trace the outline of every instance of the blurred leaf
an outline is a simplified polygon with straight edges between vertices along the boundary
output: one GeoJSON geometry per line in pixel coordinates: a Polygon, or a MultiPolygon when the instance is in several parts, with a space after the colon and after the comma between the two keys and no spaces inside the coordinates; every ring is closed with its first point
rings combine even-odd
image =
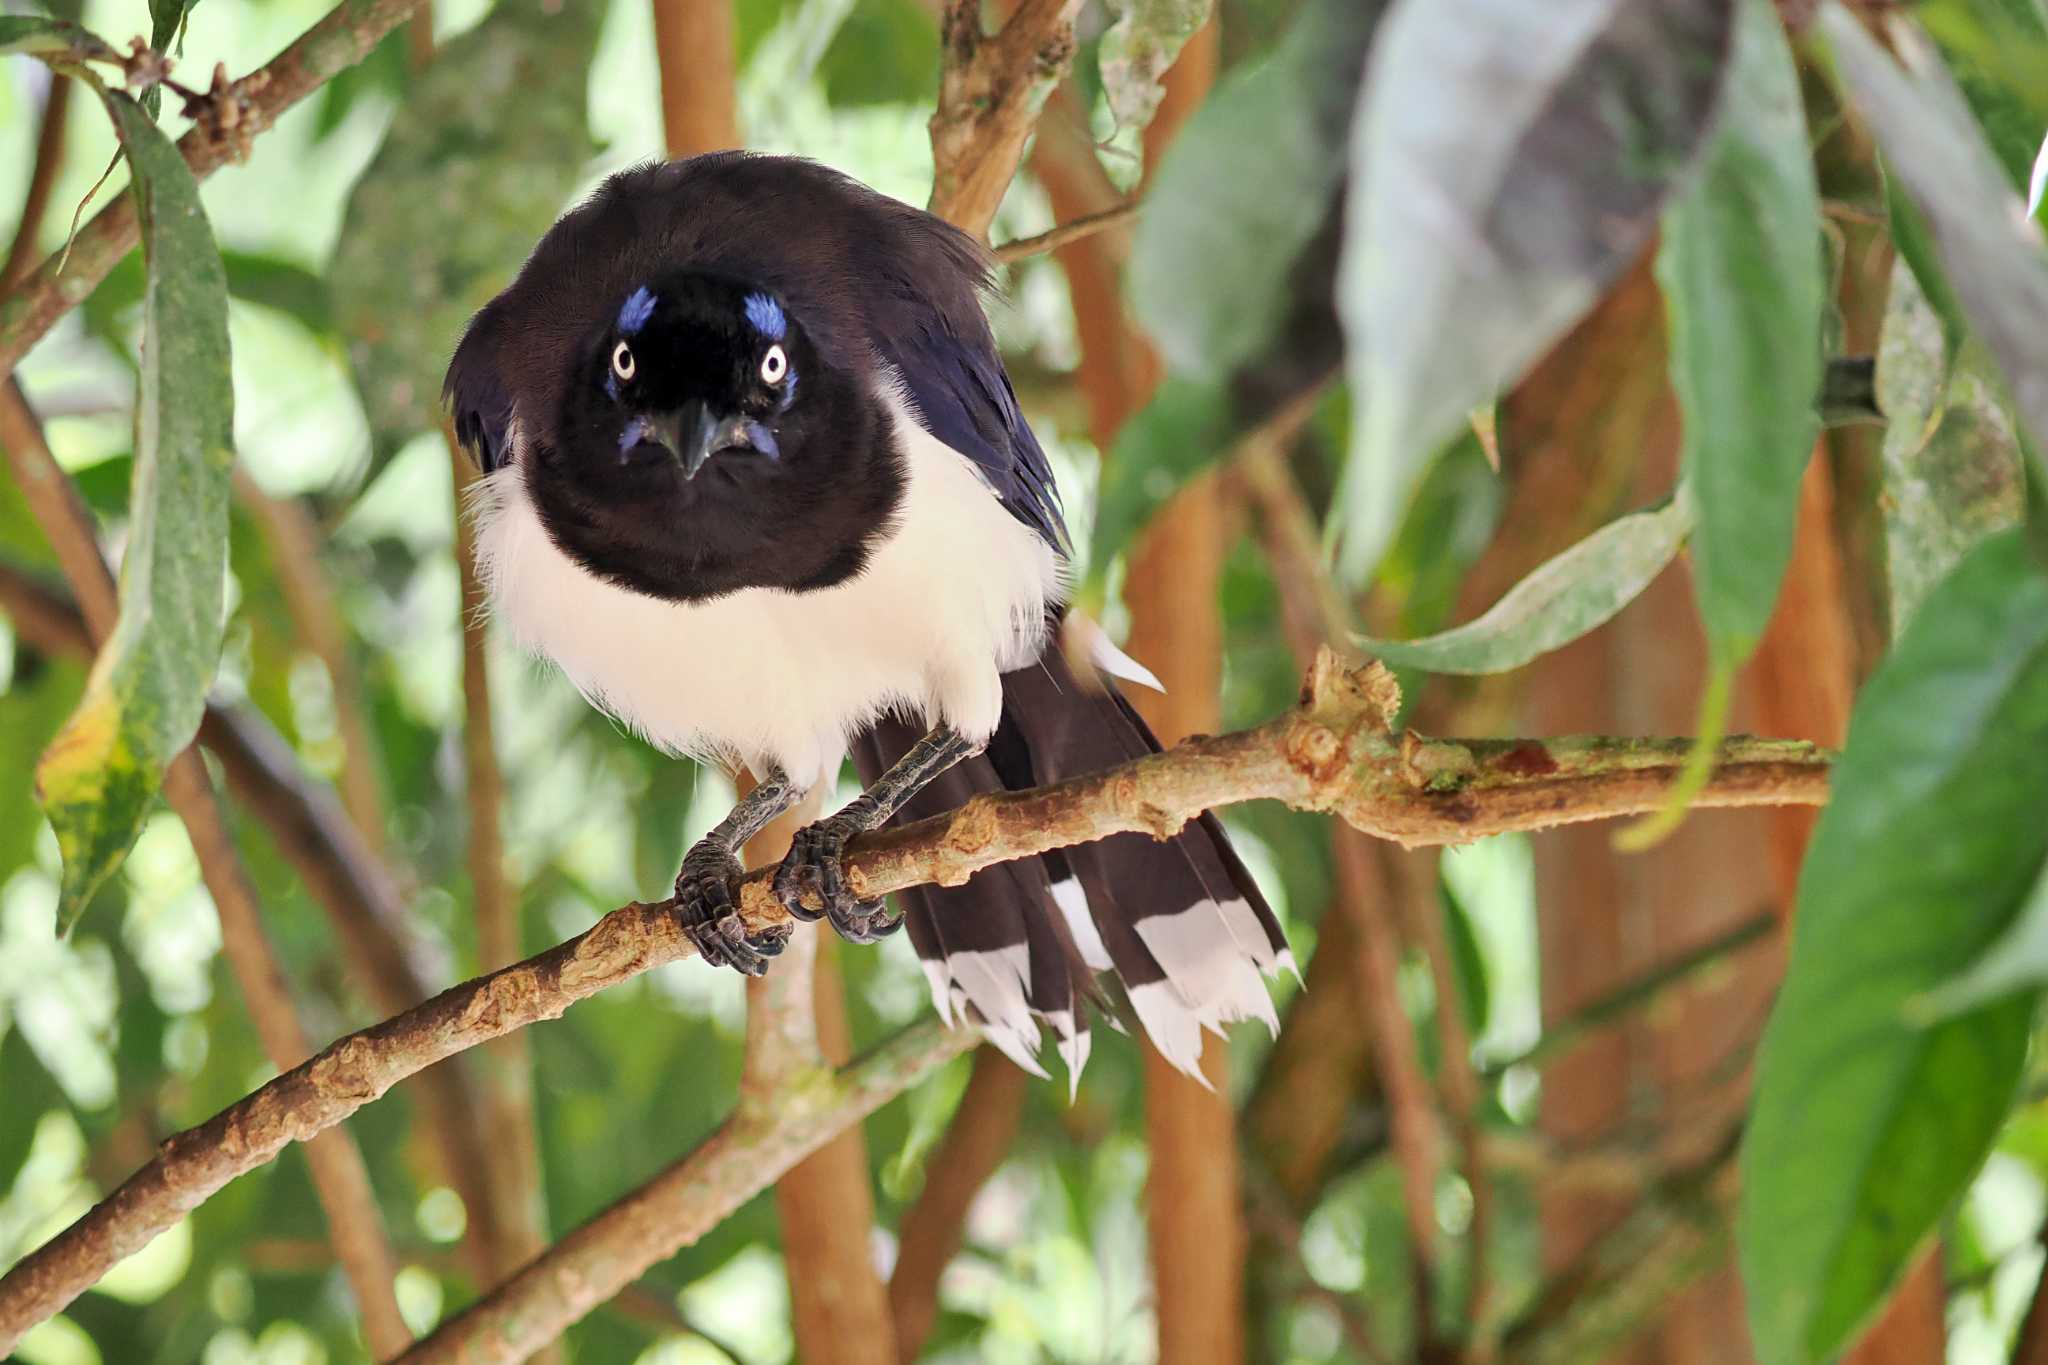
{"type": "Polygon", "coordinates": [[[131,98],[116,91],[102,94],[131,165],[147,273],[143,357],[136,407],[136,457],[129,532],[121,568],[119,620],[93,667],[80,705],[44,755],[37,772],[39,796],[56,832],[64,863],[59,926],[66,931],[125,856],[158,789],[166,763],[194,737],[217,663],[222,639],[228,473],[232,460],[232,408],[224,273],[191,173],[177,149],[131,98]]]}
{"type": "Polygon", "coordinates": [[[77,701],[83,685],[83,669],[65,660],[25,653],[18,643],[13,684],[0,698],[8,720],[0,728],[0,884],[31,859],[41,824],[32,778],[37,757],[58,730],[77,701]]]}
{"type": "Polygon", "coordinates": [[[1744,1146],[1738,1236],[1755,1340],[1764,1365],[1832,1359],[1873,1311],[1983,1159],[2011,1102],[2027,1049],[2032,996],[2012,998],[1923,1030],[1907,1019],[1908,1004],[1970,965],[2012,924],[2048,852],[2048,764],[2048,581],[2015,534],[1980,545],[1937,590],[1863,692],[1801,878],[1790,965],[1760,1052],[1755,1098],[1744,1146]]]}
{"type": "Polygon", "coordinates": [[[938,32],[930,14],[913,0],[868,0],[847,14],[818,69],[827,100],[834,109],[889,103],[931,104],[936,99],[940,61],[938,32]]]}
{"type": "Polygon", "coordinates": [[[1473,674],[1504,672],[1520,666],[1579,637],[1607,621],[1635,598],[1673,560],[1693,524],[1689,493],[1682,489],[1657,507],[1619,518],[1536,568],[1477,620],[1442,633],[1409,642],[1360,638],[1359,647],[1382,660],[1438,673],[1473,674]]]}
{"type": "Polygon", "coordinates": [[[320,88],[314,120],[314,140],[323,140],[343,125],[365,97],[382,96],[396,101],[407,92],[412,74],[409,26],[400,24],[384,37],[362,61],[344,68],[320,88]]]}
{"type": "Polygon", "coordinates": [[[1491,1019],[1491,993],[1484,951],[1469,912],[1447,882],[1439,878],[1438,895],[1443,915],[1452,964],[1459,991],[1459,1006],[1468,1033],[1475,1038],[1485,1033],[1491,1019]]]}
{"type": "Polygon", "coordinates": [[[1903,69],[1836,0],[1830,0],[1819,21],[1831,44],[1842,79],[1916,206],[1925,216],[1942,267],[1975,331],[1985,342],[2011,388],[2020,420],[2038,438],[2048,438],[2048,297],[2048,253],[1950,81],[1922,33],[1900,20],[1888,31],[1908,63],[1903,69]]]}
{"type": "Polygon", "coordinates": [[[0,55],[13,53],[48,55],[71,53],[79,57],[118,59],[118,53],[100,38],[70,21],[43,17],[0,15],[0,55]]]}
{"type": "Polygon", "coordinates": [[[1351,146],[1352,169],[1338,297],[1349,344],[1349,373],[1357,404],[1354,443],[1334,517],[1343,578],[1354,585],[1369,579],[1397,530],[1428,460],[1473,410],[1514,380],[1590,307],[1649,240],[1664,196],[1700,151],[1722,88],[1733,26],[1733,5],[1722,0],[1406,0],[1394,7],[1375,42],[1351,146]]]}
{"type": "Polygon", "coordinates": [[[10,1191],[32,1146],[40,1120],[48,1110],[69,1108],[65,1095],[49,1075],[18,1028],[0,1032],[0,1087],[9,1096],[5,1114],[0,1117],[0,1200],[10,1191]]]}
{"type": "Polygon", "coordinates": [[[545,0],[504,0],[482,23],[447,44],[413,90],[351,197],[329,279],[337,317],[350,348],[380,464],[408,436],[439,425],[438,386],[455,343],[472,314],[504,285],[566,204],[593,149],[586,122],[586,74],[605,6],[592,4],[550,4],[545,0]]]}
{"type": "Polygon", "coordinates": [[[1099,497],[1089,562],[1091,575],[1099,581],[1115,558],[1157,511],[1195,472],[1222,457],[1233,429],[1228,399],[1217,387],[1173,376],[1160,386],[1146,406],[1123,425],[1107,465],[1099,497]]]}
{"type": "Polygon", "coordinates": [[[1907,264],[1926,303],[1932,306],[1941,326],[1939,355],[1944,371],[1958,356],[1968,330],[1962,306],[1944,274],[1925,220],[1902,188],[1895,174],[1884,175],[1884,191],[1889,231],[1899,255],[1907,264]]]}
{"type": "Polygon", "coordinates": [[[2017,522],[2022,512],[2023,459],[2011,419],[1973,359],[1951,371],[1944,361],[1943,324],[1904,261],[1894,265],[1877,362],[1878,400],[1888,419],[1882,446],[1883,510],[1893,635],[1900,635],[1925,597],[1976,542],[2017,522]]]}
{"type": "Polygon", "coordinates": [[[1682,464],[1696,514],[1691,553],[1694,591],[1716,666],[1737,665],[1752,652],[1769,620],[1789,558],[1801,484],[1818,426],[1815,404],[1823,373],[1821,330],[1826,283],[1820,233],[1820,206],[1796,71],[1781,22],[1769,0],[1739,0],[1725,108],[1697,179],[1675,198],[1665,219],[1657,270],[1669,315],[1672,378],[1683,418],[1682,464]]]}
{"type": "Polygon", "coordinates": [[[2011,927],[1968,969],[1927,995],[1923,1009],[1914,1012],[1928,1018],[1944,1018],[1963,1013],[2020,990],[2033,990],[2048,979],[2048,865],[2044,865],[2011,927]]]}
{"type": "Polygon", "coordinates": [[[198,0],[149,0],[152,33],[150,46],[159,53],[169,54],[172,42],[180,37],[180,30],[189,11],[196,6],[198,0]]]}
{"type": "Polygon", "coordinates": [[[1381,0],[1310,0],[1271,54],[1230,75],[1190,118],[1153,176],[1132,247],[1129,287],[1134,314],[1180,375],[1219,382],[1270,346],[1288,318],[1291,271],[1332,213],[1345,170],[1343,153],[1368,41],[1384,6],[1381,0]]]}
{"type": "Polygon", "coordinates": [[[1925,0],[1913,10],[1935,44],[2013,188],[2024,191],[2043,128],[2048,128],[2048,26],[2034,0],[1925,0]]]}
{"type": "Polygon", "coordinates": [[[1110,110],[1118,130],[1139,130],[1149,124],[1165,94],[1161,83],[1184,45],[1208,18],[1212,0],[1104,0],[1105,8],[1115,16],[1098,45],[1097,64],[1110,110]]]}

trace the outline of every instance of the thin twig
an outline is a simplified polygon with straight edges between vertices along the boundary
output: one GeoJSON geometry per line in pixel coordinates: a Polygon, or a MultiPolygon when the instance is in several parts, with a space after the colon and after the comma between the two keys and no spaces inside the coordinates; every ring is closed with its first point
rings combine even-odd
{"type": "Polygon", "coordinates": [[[1135,218],[1140,208],[1140,201],[1133,199],[1104,210],[1086,215],[1032,236],[1004,243],[992,249],[994,258],[998,263],[1006,264],[1050,252],[1123,224],[1135,218]]]}
{"type": "MultiPolygon", "coordinates": [[[[266,1054],[281,1072],[302,1062],[312,1051],[292,1001],[286,977],[265,932],[256,894],[234,843],[198,752],[188,748],[172,762],[166,775],[165,796],[188,833],[219,919],[224,950],[266,1054]]],[[[378,1359],[388,1358],[409,1346],[411,1339],[392,1292],[395,1267],[360,1150],[346,1131],[335,1127],[313,1137],[306,1149],[316,1193],[363,1318],[365,1338],[378,1359]]],[[[46,537],[59,548],[81,599],[95,604],[90,633],[101,642],[112,632],[117,612],[115,579],[99,555],[91,515],[55,461],[18,387],[11,378],[0,384],[0,441],[46,537]]]]}
{"type": "MultiPolygon", "coordinates": [[[[405,20],[420,0],[352,0],[338,6],[263,67],[236,83],[230,93],[242,109],[236,138],[244,140],[272,126],[279,116],[341,71],[363,59],[386,33],[405,20]]],[[[139,240],[133,197],[124,195],[107,204],[68,244],[66,252],[49,258],[0,298],[0,375],[9,372],[62,315],[82,301],[139,240]]],[[[178,145],[193,173],[202,179],[232,160],[240,148],[200,125],[187,132],[178,145]]]]}
{"type": "MultiPolygon", "coordinates": [[[[1414,844],[1464,842],[1489,834],[1639,813],[1658,807],[1693,746],[1690,740],[1581,739],[1459,742],[1390,736],[1382,727],[1393,697],[1391,680],[1375,667],[1352,674],[1325,656],[1306,682],[1303,706],[1250,731],[1191,739],[1174,749],[1033,791],[978,796],[955,812],[860,838],[847,851],[847,882],[866,899],[931,880],[957,886],[982,867],[1124,832],[1169,835],[1202,810],[1247,799],[1277,799],[1301,809],[1332,811],[1369,833],[1414,844]]],[[[507,1031],[558,1015],[575,1001],[692,952],[667,901],[616,909],[584,934],[520,964],[448,990],[429,1002],[343,1039],[200,1126],[165,1142],[158,1156],[115,1192],[0,1279],[0,1347],[52,1313],[231,1179],[271,1159],[287,1144],[337,1123],[407,1076],[507,1031]]],[[[1826,800],[1829,757],[1798,740],[1726,740],[1700,807],[1818,804],[1826,800]]],[[[754,930],[788,921],[761,871],[750,874],[740,887],[741,918],[754,930]]]]}
{"type": "MultiPolygon", "coordinates": [[[[455,519],[455,550],[460,580],[460,627],[465,721],[463,729],[467,831],[466,849],[479,967],[487,973],[516,962],[522,956],[517,892],[507,879],[502,830],[503,782],[495,747],[487,655],[486,596],[477,567],[471,521],[458,513],[455,519]]],[[[498,1241],[491,1247],[494,1279],[509,1275],[546,1247],[537,1124],[533,1101],[532,1060],[523,1032],[512,1032],[492,1041],[485,1053],[486,1126],[493,1139],[487,1147],[486,1183],[497,1210],[498,1241]]],[[[444,427],[456,508],[461,508],[476,471],[448,428],[444,427]]]]}
{"type": "Polygon", "coordinates": [[[9,289],[27,270],[37,248],[37,240],[62,166],[65,134],[73,82],[50,72],[50,84],[39,124],[33,168],[16,232],[0,270],[0,289],[9,289]]]}

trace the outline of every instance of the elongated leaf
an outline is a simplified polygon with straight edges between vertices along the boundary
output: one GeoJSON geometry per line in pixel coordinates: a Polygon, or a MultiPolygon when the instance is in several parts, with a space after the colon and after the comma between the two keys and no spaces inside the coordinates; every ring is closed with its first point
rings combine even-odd
{"type": "Polygon", "coordinates": [[[1820,19],[1845,86],[1877,135],[1880,146],[1928,225],[1943,271],[1976,333],[1984,340],[2011,388],[2018,416],[2039,443],[2048,437],[2048,293],[2048,257],[2039,234],[1921,31],[1904,20],[1895,18],[1889,33],[1909,64],[1903,69],[1836,0],[1830,0],[1820,19]]]}
{"type": "Polygon", "coordinates": [[[1771,614],[1789,557],[1802,477],[1818,427],[1813,396],[1821,389],[1825,267],[1821,248],[1819,200],[1797,75],[1780,20],[1769,0],[1740,0],[1725,109],[1698,178],[1674,200],[1666,216],[1657,270],[1669,313],[1672,375],[1684,427],[1682,462],[1697,512],[1692,551],[1694,590],[1716,664],[1738,664],[1752,652],[1771,614]]]}
{"type": "Polygon", "coordinates": [[[2023,189],[2043,129],[2048,127],[2048,23],[2034,0],[1931,0],[1915,7],[1915,17],[1924,25],[2010,183],[2016,189],[2023,189]]]}
{"type": "Polygon", "coordinates": [[[1982,1161],[2010,1104],[2026,1052],[2033,997],[2020,994],[1926,1029],[1908,1017],[1913,1003],[1972,963],[2012,925],[2048,851],[2048,646],[2048,582],[2015,533],[1983,543],[1935,592],[1863,694],[1801,877],[1790,966],[1763,1043],[1743,1155],[1738,1236],[1755,1343],[1764,1365],[1832,1360],[1874,1310],[1982,1161]]]}
{"type": "Polygon", "coordinates": [[[1593,303],[1648,241],[1664,196],[1696,157],[1720,93],[1731,40],[1734,0],[1398,0],[1374,45],[1352,141],[1352,167],[1339,293],[1357,409],[1353,448],[1339,498],[1340,569],[1353,584],[1370,577],[1406,510],[1422,467],[1469,413],[1514,380],[1593,303]]]}
{"type": "Polygon", "coordinates": [[[78,707],[45,753],[37,770],[38,795],[54,827],[64,862],[59,923],[66,930],[127,854],[160,784],[165,766],[195,734],[221,650],[232,416],[225,277],[196,183],[176,147],[133,100],[118,92],[102,92],[131,167],[147,272],[130,527],[121,567],[119,622],[97,657],[78,707]]]}
{"type": "Polygon", "coordinates": [[[575,189],[593,148],[586,124],[586,73],[605,6],[505,0],[481,23],[446,46],[411,93],[351,198],[330,276],[337,317],[347,337],[380,462],[406,437],[437,425],[439,385],[450,350],[470,316],[505,284],[575,189]]]}
{"type": "Polygon", "coordinates": [[[1694,514],[1684,489],[1660,507],[1622,517],[1539,566],[1476,620],[1455,629],[1413,641],[1360,639],[1360,647],[1383,660],[1439,673],[1479,674],[1509,671],[1572,641],[1609,620],[1638,595],[1673,560],[1691,528],[1694,514]]]}
{"type": "Polygon", "coordinates": [[[1932,992],[1919,1012],[1936,1019],[1962,1013],[2017,991],[2034,990],[2048,980],[2048,866],[2043,867],[2012,926],[1968,970],[1932,992]]]}
{"type": "Polygon", "coordinates": [[[68,54],[77,58],[116,58],[119,54],[100,38],[76,24],[65,20],[35,16],[0,15],[0,55],[18,53],[48,57],[68,54]]]}
{"type": "Polygon", "coordinates": [[[1382,0],[1311,0],[1269,55],[1231,74],[1188,121],[1154,175],[1133,244],[1128,281],[1133,312],[1178,374],[1220,383],[1240,364],[1268,349],[1290,318],[1289,274],[1336,212],[1351,115],[1382,0]]]}
{"type": "Polygon", "coordinates": [[[2023,458],[2010,414],[2003,408],[1996,386],[1980,372],[1976,347],[1952,370],[1946,362],[1942,322],[1904,261],[1895,263],[1877,359],[1878,400],[1888,419],[1882,446],[1883,509],[1893,636],[1900,635],[1929,592],[1977,542],[2018,522],[2023,510],[2023,458]]]}
{"type": "Polygon", "coordinates": [[[1108,0],[1107,8],[1117,16],[1100,38],[1098,67],[1111,112],[1120,128],[1142,128],[1149,123],[1164,95],[1161,82],[1180,51],[1208,17],[1213,0],[1108,0]]]}

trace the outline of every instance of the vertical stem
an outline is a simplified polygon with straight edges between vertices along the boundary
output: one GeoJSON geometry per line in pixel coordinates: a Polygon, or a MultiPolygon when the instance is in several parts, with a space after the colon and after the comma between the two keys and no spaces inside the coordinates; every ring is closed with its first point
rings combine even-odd
{"type": "MultiPolygon", "coordinates": [[[[165,795],[186,827],[220,921],[223,949],[268,1058],[283,1073],[306,1059],[312,1051],[292,1003],[289,986],[267,938],[255,893],[238,855],[198,751],[190,747],[175,759],[166,774],[165,795]]],[[[336,1126],[308,1142],[307,1157],[316,1192],[361,1313],[366,1341],[379,1359],[393,1358],[412,1343],[395,1300],[393,1262],[360,1150],[345,1129],[336,1126]]],[[[31,510],[58,554],[97,645],[110,634],[119,615],[115,579],[98,552],[91,515],[51,455],[38,422],[12,377],[0,384],[0,441],[31,510]]]]}
{"type": "Polygon", "coordinates": [[[45,70],[49,86],[39,124],[31,177],[16,232],[0,270],[0,289],[9,289],[35,265],[37,254],[37,241],[63,160],[63,148],[73,83],[70,79],[45,70]]]}
{"type": "Polygon", "coordinates": [[[734,7],[728,0],[654,0],[653,16],[661,82],[663,122],[669,155],[679,158],[742,145],[737,119],[734,7]]]}
{"type": "MultiPolygon", "coordinates": [[[[465,712],[464,743],[468,824],[467,859],[471,882],[479,969],[485,973],[520,960],[519,896],[505,874],[502,829],[503,782],[495,750],[487,655],[487,603],[477,570],[471,522],[462,512],[463,499],[476,474],[449,430],[446,439],[456,497],[456,554],[461,581],[461,623],[465,712]]],[[[494,1140],[487,1148],[487,1183],[499,1236],[492,1255],[494,1273],[502,1280],[546,1247],[545,1216],[530,1054],[524,1031],[513,1031],[494,1040],[485,1047],[485,1103],[494,1140]]]]}

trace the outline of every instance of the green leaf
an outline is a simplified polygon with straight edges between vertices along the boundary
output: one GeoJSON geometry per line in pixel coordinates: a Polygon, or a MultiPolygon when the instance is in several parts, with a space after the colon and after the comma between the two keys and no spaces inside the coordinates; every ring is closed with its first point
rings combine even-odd
{"type": "Polygon", "coordinates": [[[2048,980],[2048,864],[2044,866],[2010,929],[1964,972],[1935,989],[1922,1002],[1909,1002],[1911,1014],[1932,1019],[1951,1017],[2018,991],[2035,989],[2048,980]]]}
{"type": "Polygon", "coordinates": [[[73,709],[82,691],[83,668],[67,661],[26,654],[18,643],[14,679],[0,700],[8,719],[0,728],[0,885],[32,859],[42,820],[35,804],[31,777],[37,757],[73,709]]]}
{"type": "Polygon", "coordinates": [[[1801,877],[1790,965],[1762,1046],[1743,1155],[1738,1236],[1755,1343],[1764,1365],[1831,1360],[1870,1316],[1983,1160],[2010,1104],[2026,1053],[2033,998],[2013,997],[1928,1028],[1916,1027],[1907,1007],[1971,964],[2013,924],[2048,851],[2048,763],[2048,581],[2016,534],[1980,545],[1938,589],[1864,691],[1801,877]]]}
{"type": "Polygon", "coordinates": [[[1188,121],[1154,174],[1135,235],[1128,273],[1133,313],[1179,375],[1221,383],[1237,367],[1268,350],[1289,319],[1291,273],[1334,214],[1344,170],[1344,150],[1367,47],[1383,4],[1378,0],[1312,0],[1271,53],[1231,73],[1188,121]]]}
{"type": "Polygon", "coordinates": [[[1925,302],[1933,307],[1941,326],[1941,357],[1944,368],[1958,356],[1968,331],[1962,304],[1955,294],[1941,266],[1932,237],[1924,218],[1900,185],[1896,175],[1887,173],[1883,179],[1889,231],[1899,255],[1907,264],[1925,302]]]}
{"type": "Polygon", "coordinates": [[[1119,129],[1141,129],[1149,124],[1164,94],[1161,83],[1184,45],[1208,18],[1212,0],[1106,0],[1106,7],[1115,17],[1098,44],[1098,66],[1110,111],[1119,129]]]}
{"type": "Polygon", "coordinates": [[[54,828],[64,861],[59,927],[67,930],[126,855],[156,794],[167,762],[192,741],[221,650],[232,417],[225,278],[195,181],[176,147],[132,99],[118,92],[102,92],[130,163],[145,258],[144,340],[136,409],[136,450],[129,533],[121,567],[119,621],[96,660],[79,706],[45,753],[37,770],[38,794],[54,828]]]}
{"type": "Polygon", "coordinates": [[[78,60],[118,60],[119,54],[98,36],[69,21],[37,16],[9,16],[0,16],[0,55],[19,53],[43,57],[69,56],[78,60]]]}
{"type": "Polygon", "coordinates": [[[1725,109],[1698,178],[1675,198],[1666,215],[1657,271],[1669,314],[1672,377],[1683,419],[1683,466],[1697,516],[1692,543],[1693,585],[1715,663],[1737,665],[1754,650],[1773,609],[1790,554],[1801,481],[1818,428],[1815,400],[1823,375],[1821,331],[1826,289],[1818,194],[1795,65],[1770,0],[1740,0],[1725,109]]]}
{"type": "Polygon", "coordinates": [[[935,103],[941,66],[938,33],[929,12],[913,0],[870,0],[853,8],[842,21],[818,69],[828,104],[837,111],[867,104],[935,103]]]}
{"type": "Polygon", "coordinates": [[[544,0],[505,0],[479,25],[448,43],[415,86],[350,199],[330,278],[338,321],[349,346],[380,464],[405,438],[439,424],[438,390],[450,351],[472,314],[505,285],[579,183],[593,148],[586,121],[586,75],[605,7],[597,4],[551,4],[544,0]]]}
{"type": "Polygon", "coordinates": [[[1621,517],[1533,570],[1477,620],[1442,633],[1407,642],[1360,638],[1359,647],[1380,659],[1437,673],[1476,674],[1506,672],[1571,642],[1609,620],[1638,595],[1672,561],[1693,525],[1690,497],[1684,489],[1658,507],[1621,517]]]}
{"type": "Polygon", "coordinates": [[[1427,461],[1471,412],[1513,381],[1593,304],[1650,239],[1663,198],[1700,150],[1724,82],[1735,8],[1725,0],[1409,0],[1392,8],[1374,44],[1351,146],[1352,167],[1339,291],[1356,411],[1353,445],[1334,515],[1342,576],[1353,585],[1369,579],[1399,526],[1427,461]]]}
{"type": "Polygon", "coordinates": [[[1924,25],[2013,188],[2024,190],[2043,128],[2048,126],[2048,26],[2034,0],[1927,0],[1914,8],[1915,17],[1924,25]]]}
{"type": "Polygon", "coordinates": [[[1924,35],[1909,23],[1896,19],[1887,30],[1908,64],[1903,69],[1836,0],[1830,0],[1820,18],[1843,82],[1929,228],[1942,268],[1976,334],[1983,339],[2009,384],[2020,419],[2038,441],[2048,437],[2048,292],[2048,254],[2016,195],[1924,35]]]}
{"type": "Polygon", "coordinates": [[[1974,347],[1952,371],[1945,361],[1944,323],[1903,260],[1894,265],[1877,358],[1877,394],[1888,421],[1882,444],[1882,499],[1893,637],[1900,635],[1925,598],[1974,544],[2020,520],[2023,508],[2024,461],[2010,414],[2002,406],[1995,382],[1986,378],[1974,347]]]}
{"type": "Polygon", "coordinates": [[[1194,472],[1220,458],[1233,430],[1229,401],[1218,387],[1172,376],[1162,384],[1145,407],[1123,425],[1106,468],[1097,508],[1089,562],[1090,574],[1099,582],[1113,560],[1194,472]]]}

